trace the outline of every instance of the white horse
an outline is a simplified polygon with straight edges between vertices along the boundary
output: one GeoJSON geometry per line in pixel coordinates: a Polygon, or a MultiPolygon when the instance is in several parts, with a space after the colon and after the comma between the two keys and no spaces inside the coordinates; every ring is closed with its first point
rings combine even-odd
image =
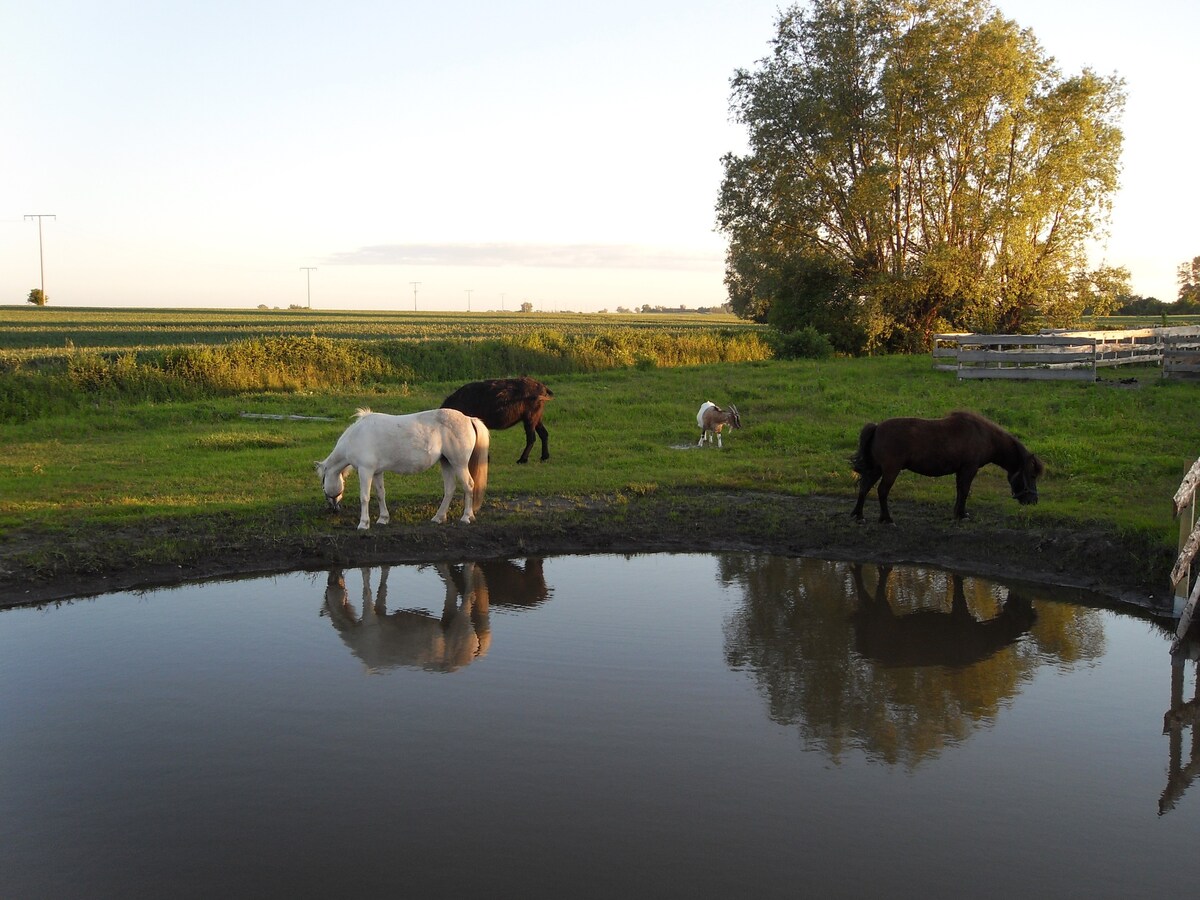
{"type": "Polygon", "coordinates": [[[444,485],[444,498],[432,521],[443,523],[455,492],[456,477],[464,486],[464,523],[472,522],[483,501],[487,483],[490,436],[484,422],[451,409],[436,409],[405,415],[388,415],[361,408],[355,414],[357,420],[341,435],[332,452],[325,460],[315,464],[329,506],[338,511],[344,491],[346,474],[352,466],[358,470],[361,506],[359,529],[369,529],[369,503],[371,488],[374,481],[379,505],[378,525],[388,524],[390,517],[386,504],[383,473],[389,471],[405,474],[422,472],[440,461],[444,485]]]}
{"type": "Polygon", "coordinates": [[[710,401],[705,401],[698,410],[697,423],[701,433],[697,446],[703,446],[706,436],[710,444],[715,433],[718,449],[723,447],[721,434],[723,427],[727,425],[733,429],[741,429],[740,415],[736,407],[731,404],[726,411],[710,401]]]}

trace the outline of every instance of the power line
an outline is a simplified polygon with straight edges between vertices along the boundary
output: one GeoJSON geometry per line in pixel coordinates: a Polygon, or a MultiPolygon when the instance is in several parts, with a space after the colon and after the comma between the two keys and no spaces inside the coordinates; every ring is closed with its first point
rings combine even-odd
{"type": "Polygon", "coordinates": [[[308,308],[311,309],[311,271],[315,271],[317,267],[299,267],[301,271],[306,271],[307,303],[308,308]]]}
{"type": "Polygon", "coordinates": [[[45,289],[44,268],[44,259],[42,235],[42,219],[47,218],[56,219],[56,215],[52,214],[29,214],[24,216],[25,220],[37,219],[38,223],[39,245],[39,260],[41,285],[40,289],[43,303],[49,302],[45,289]]]}

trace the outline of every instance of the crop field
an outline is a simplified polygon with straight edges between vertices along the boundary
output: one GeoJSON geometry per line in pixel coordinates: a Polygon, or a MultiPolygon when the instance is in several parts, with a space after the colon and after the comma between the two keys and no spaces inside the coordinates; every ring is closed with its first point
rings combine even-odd
{"type": "Polygon", "coordinates": [[[0,305],[0,351],[32,351],[40,356],[82,347],[106,352],[167,348],[199,344],[219,344],[259,337],[306,336],[361,340],[479,340],[518,336],[541,331],[553,331],[565,335],[590,335],[619,329],[675,335],[723,330],[736,333],[761,331],[762,327],[728,314],[670,313],[630,314],[455,313],[387,311],[327,311],[312,309],[266,310],[91,309],[0,305]]]}

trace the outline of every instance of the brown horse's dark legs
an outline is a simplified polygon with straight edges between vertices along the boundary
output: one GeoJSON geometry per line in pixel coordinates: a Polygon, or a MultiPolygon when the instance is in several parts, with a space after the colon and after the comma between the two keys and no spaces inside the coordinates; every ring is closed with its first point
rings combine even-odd
{"type": "Polygon", "coordinates": [[[861,522],[864,517],[863,511],[866,498],[871,489],[879,479],[882,473],[881,470],[874,470],[869,472],[861,474],[859,490],[856,504],[852,512],[852,517],[861,522]]]}
{"type": "Polygon", "coordinates": [[[887,500],[891,488],[900,472],[883,472],[878,491],[878,496],[880,508],[880,522],[887,524],[893,523],[889,510],[887,500]]]}
{"type": "Polygon", "coordinates": [[[954,513],[956,519],[962,519],[967,518],[966,505],[972,483],[978,468],[963,468],[956,473],[956,499],[954,513]]]}
{"type": "Polygon", "coordinates": [[[544,425],[539,421],[536,427],[536,431],[541,441],[542,452],[540,460],[545,461],[549,459],[550,455],[548,448],[548,432],[544,425]]]}
{"type": "Polygon", "coordinates": [[[518,464],[525,464],[528,460],[529,453],[535,442],[535,435],[533,427],[527,422],[523,422],[526,436],[526,445],[520,457],[517,461],[518,464]]]}

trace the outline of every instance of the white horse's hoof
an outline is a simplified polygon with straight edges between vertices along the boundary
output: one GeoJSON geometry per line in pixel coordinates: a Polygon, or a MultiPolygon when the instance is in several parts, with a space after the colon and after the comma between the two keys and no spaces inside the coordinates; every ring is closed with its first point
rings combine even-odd
{"type": "Polygon", "coordinates": [[[387,517],[379,517],[376,522],[376,524],[381,526],[389,524],[391,518],[387,517]]]}
{"type": "Polygon", "coordinates": [[[369,523],[360,523],[357,527],[359,531],[364,531],[369,529],[369,523]]]}
{"type": "Polygon", "coordinates": [[[435,515],[430,521],[437,524],[443,524],[445,521],[445,516],[440,517],[435,515]]]}

